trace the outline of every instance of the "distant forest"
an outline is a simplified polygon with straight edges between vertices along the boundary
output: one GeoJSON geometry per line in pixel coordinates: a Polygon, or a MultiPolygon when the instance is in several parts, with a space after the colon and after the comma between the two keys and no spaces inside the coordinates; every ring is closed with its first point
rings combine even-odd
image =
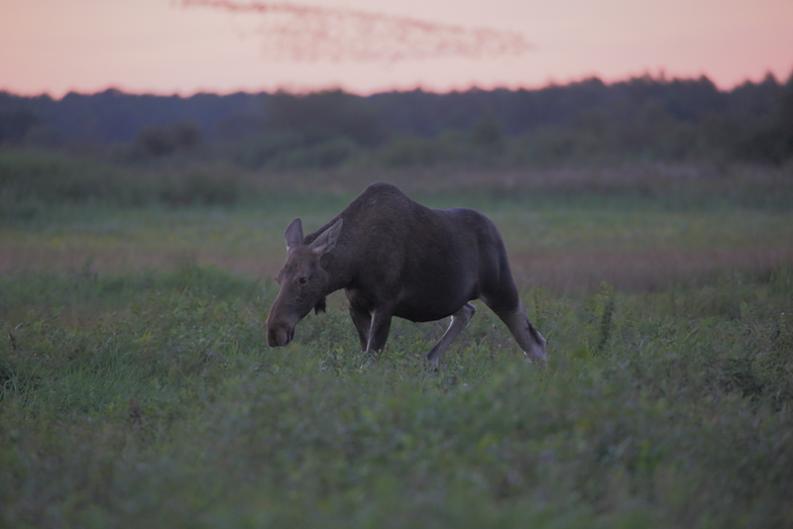
{"type": "Polygon", "coordinates": [[[304,95],[277,93],[198,94],[190,97],[137,95],[110,90],[90,95],[71,93],[58,100],[46,96],[23,97],[0,91],[0,148],[12,147],[57,149],[101,153],[133,161],[185,156],[226,158],[247,167],[330,167],[369,160],[388,167],[450,163],[518,165],[623,160],[741,160],[781,165],[793,159],[793,75],[784,83],[769,75],[759,83],[748,82],[728,91],[719,90],[707,77],[671,80],[646,76],[607,85],[597,78],[534,90],[477,90],[440,94],[419,91],[382,93],[364,97],[333,90],[304,95]]]}

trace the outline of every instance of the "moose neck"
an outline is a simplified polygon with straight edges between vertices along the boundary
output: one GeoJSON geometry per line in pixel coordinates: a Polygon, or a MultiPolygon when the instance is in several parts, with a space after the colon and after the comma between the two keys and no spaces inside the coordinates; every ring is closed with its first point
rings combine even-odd
{"type": "Polygon", "coordinates": [[[349,260],[344,258],[343,249],[338,247],[331,252],[323,256],[321,262],[323,267],[327,273],[329,280],[324,295],[328,295],[336,291],[347,287],[352,283],[354,276],[353,263],[349,260]]]}
{"type": "MultiPolygon", "coordinates": [[[[350,246],[354,246],[351,240],[355,237],[350,237],[347,233],[343,232],[336,246],[330,251],[321,257],[321,264],[327,273],[329,278],[328,284],[323,295],[326,296],[338,290],[346,288],[355,280],[357,265],[356,254],[350,246]]],[[[304,243],[309,244],[332,225],[342,215],[338,215],[316,231],[304,237],[304,243]]],[[[353,225],[349,219],[345,219],[347,230],[353,225]]]]}

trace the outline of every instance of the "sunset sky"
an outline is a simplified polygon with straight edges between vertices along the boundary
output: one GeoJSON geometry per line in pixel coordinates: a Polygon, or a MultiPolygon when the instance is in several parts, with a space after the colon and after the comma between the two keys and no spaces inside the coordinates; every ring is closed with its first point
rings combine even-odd
{"type": "Polygon", "coordinates": [[[746,79],[759,80],[769,71],[784,81],[793,70],[793,0],[543,0],[401,0],[301,0],[297,2],[204,1],[195,6],[179,0],[0,0],[0,89],[26,94],[48,93],[58,97],[71,90],[90,92],[116,87],[127,91],[189,94],[199,91],[273,90],[279,88],[302,90],[338,87],[359,93],[420,87],[436,91],[480,86],[533,87],[595,75],[609,81],[647,72],[655,75],[664,71],[668,77],[707,75],[721,87],[730,87],[746,79]]]}

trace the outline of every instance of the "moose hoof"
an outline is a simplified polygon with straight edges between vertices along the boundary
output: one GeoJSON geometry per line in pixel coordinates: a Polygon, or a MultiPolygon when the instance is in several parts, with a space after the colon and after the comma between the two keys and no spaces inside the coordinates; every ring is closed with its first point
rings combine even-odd
{"type": "Polygon", "coordinates": [[[547,365],[548,359],[547,353],[543,350],[544,351],[534,351],[528,352],[524,351],[524,357],[528,363],[537,364],[542,367],[547,365]]]}
{"type": "Polygon", "coordinates": [[[438,373],[440,369],[439,370],[440,364],[440,359],[436,356],[430,356],[432,355],[426,357],[426,369],[432,373],[438,373]]]}

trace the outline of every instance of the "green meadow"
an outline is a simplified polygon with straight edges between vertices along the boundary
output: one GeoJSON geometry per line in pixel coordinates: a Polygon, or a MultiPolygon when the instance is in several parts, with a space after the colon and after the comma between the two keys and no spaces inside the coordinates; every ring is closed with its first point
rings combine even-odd
{"type": "Polygon", "coordinates": [[[325,172],[255,172],[221,166],[195,167],[188,163],[125,167],[41,153],[4,152],[0,162],[0,527],[32,527],[371,527],[702,528],[791,527],[793,517],[793,182],[783,167],[641,165],[498,171],[440,168],[435,172],[346,167],[325,172]],[[445,329],[445,322],[418,324],[396,320],[386,350],[371,359],[360,353],[342,293],[331,296],[327,314],[309,315],[297,328],[295,342],[282,349],[267,348],[263,324],[278,287],[272,279],[284,259],[283,228],[298,215],[308,230],[319,227],[372,181],[391,181],[428,206],[479,208],[500,226],[529,316],[549,341],[549,363],[544,368],[526,363],[505,328],[483,304],[435,373],[426,369],[424,355],[445,329]]]}

